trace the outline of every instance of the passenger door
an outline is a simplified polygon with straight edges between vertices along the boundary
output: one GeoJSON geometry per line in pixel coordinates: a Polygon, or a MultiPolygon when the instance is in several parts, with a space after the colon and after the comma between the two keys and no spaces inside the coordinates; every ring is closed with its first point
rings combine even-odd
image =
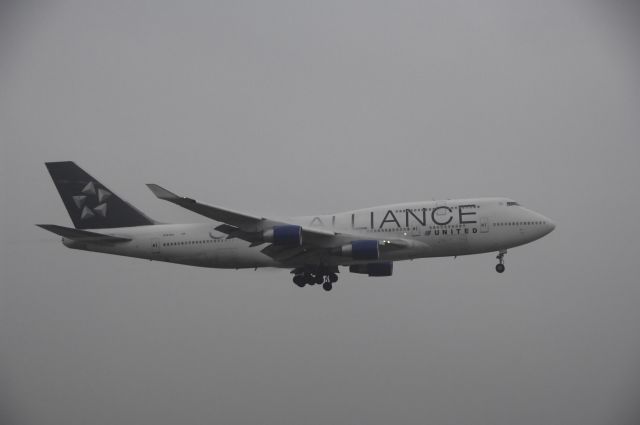
{"type": "Polygon", "coordinates": [[[154,238],[152,239],[151,240],[151,259],[155,259],[159,258],[160,254],[160,248],[161,244],[160,239],[154,238]]]}
{"type": "Polygon", "coordinates": [[[480,233],[485,233],[489,232],[489,221],[488,217],[480,217],[479,222],[479,229],[480,233]]]}

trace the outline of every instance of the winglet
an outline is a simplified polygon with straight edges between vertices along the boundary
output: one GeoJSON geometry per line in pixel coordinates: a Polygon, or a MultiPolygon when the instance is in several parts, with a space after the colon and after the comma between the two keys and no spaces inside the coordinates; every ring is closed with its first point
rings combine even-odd
{"type": "Polygon", "coordinates": [[[157,198],[170,201],[179,199],[181,198],[177,195],[160,186],[156,184],[150,183],[152,184],[147,184],[147,186],[157,198]]]}

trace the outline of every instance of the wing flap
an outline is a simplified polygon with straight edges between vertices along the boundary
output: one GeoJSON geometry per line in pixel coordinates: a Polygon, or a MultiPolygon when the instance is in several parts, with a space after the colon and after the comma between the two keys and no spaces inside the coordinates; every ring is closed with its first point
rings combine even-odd
{"type": "Polygon", "coordinates": [[[261,250],[261,252],[278,261],[286,261],[303,254],[308,251],[302,247],[285,247],[273,245],[269,245],[261,250]]]}

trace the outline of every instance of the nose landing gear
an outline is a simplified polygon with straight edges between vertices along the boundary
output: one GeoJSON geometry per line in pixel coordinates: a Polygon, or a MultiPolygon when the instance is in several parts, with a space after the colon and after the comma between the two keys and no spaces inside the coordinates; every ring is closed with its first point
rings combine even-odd
{"type": "Polygon", "coordinates": [[[505,250],[503,251],[499,251],[499,252],[496,258],[500,261],[499,262],[495,267],[496,271],[499,273],[503,273],[505,270],[504,259],[504,255],[508,252],[505,250]]]}

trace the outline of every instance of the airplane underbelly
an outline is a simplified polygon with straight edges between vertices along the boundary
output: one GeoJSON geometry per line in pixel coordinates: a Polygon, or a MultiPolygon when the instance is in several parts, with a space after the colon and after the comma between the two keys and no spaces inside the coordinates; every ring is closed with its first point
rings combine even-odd
{"type": "Polygon", "coordinates": [[[214,264],[213,267],[226,268],[243,268],[266,267],[270,267],[276,265],[276,262],[271,258],[265,255],[256,249],[246,248],[231,248],[227,249],[221,249],[216,251],[213,260],[214,264]]]}

